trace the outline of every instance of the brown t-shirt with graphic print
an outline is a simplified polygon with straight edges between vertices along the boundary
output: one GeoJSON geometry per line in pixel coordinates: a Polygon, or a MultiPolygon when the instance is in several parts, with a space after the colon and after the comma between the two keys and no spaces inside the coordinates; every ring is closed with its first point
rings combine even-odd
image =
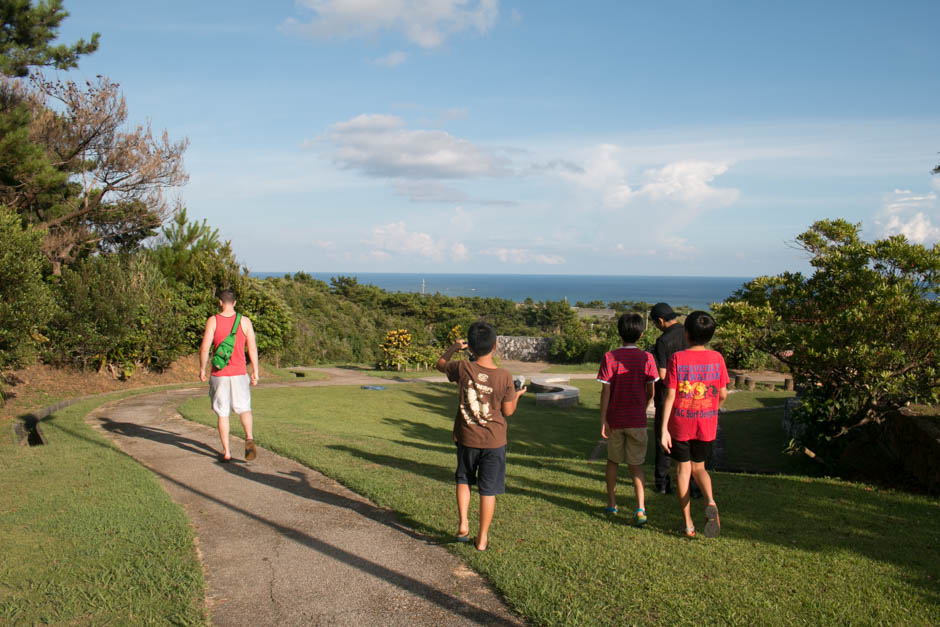
{"type": "Polygon", "coordinates": [[[449,381],[458,383],[459,392],[459,402],[453,430],[455,440],[464,446],[475,448],[497,448],[507,444],[506,421],[501,412],[502,402],[514,399],[515,391],[512,376],[507,370],[500,368],[487,368],[470,361],[448,361],[445,370],[449,381]]]}

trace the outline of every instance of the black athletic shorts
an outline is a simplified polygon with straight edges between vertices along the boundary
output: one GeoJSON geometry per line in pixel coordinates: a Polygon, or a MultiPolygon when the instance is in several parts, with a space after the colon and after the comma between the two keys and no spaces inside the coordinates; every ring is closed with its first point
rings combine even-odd
{"type": "Polygon", "coordinates": [[[707,459],[711,452],[713,442],[697,440],[681,441],[673,440],[670,455],[676,462],[686,462],[690,461],[698,463],[704,463],[707,459]]]}
{"type": "Polygon", "coordinates": [[[457,469],[455,473],[456,484],[479,485],[479,495],[488,496],[503,494],[505,489],[506,446],[491,449],[466,447],[457,442],[457,469]]]}

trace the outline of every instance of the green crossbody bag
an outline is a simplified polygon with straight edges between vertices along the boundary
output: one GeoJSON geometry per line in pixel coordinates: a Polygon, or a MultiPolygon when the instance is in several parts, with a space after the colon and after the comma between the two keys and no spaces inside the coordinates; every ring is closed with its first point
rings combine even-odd
{"type": "Polygon", "coordinates": [[[236,334],[240,324],[241,314],[237,312],[235,322],[230,333],[216,348],[212,360],[213,367],[218,370],[225,368],[230,360],[234,349],[236,334]]]}

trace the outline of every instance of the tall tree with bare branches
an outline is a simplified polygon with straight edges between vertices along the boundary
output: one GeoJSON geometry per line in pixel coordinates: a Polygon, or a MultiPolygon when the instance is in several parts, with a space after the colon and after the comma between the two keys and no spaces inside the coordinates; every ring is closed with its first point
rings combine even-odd
{"type": "Polygon", "coordinates": [[[42,250],[56,274],[87,251],[131,250],[143,239],[153,235],[171,211],[165,196],[166,190],[187,182],[182,160],[187,140],[171,141],[166,131],[155,137],[149,124],[127,125],[127,106],[117,84],[100,75],[95,82],[78,83],[33,77],[28,86],[8,79],[0,86],[0,129],[8,130],[9,140],[0,140],[0,203],[17,210],[26,223],[46,229],[42,250]]]}

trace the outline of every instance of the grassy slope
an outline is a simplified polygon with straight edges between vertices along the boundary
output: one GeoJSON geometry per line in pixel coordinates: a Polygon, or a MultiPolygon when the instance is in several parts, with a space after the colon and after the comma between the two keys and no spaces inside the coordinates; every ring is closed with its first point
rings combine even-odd
{"type": "MultiPolygon", "coordinates": [[[[584,459],[598,441],[598,383],[581,381],[582,407],[573,410],[535,409],[532,397],[525,398],[511,420],[507,494],[499,498],[489,551],[481,554],[462,544],[451,548],[496,585],[516,610],[537,624],[719,623],[929,623],[935,620],[940,599],[940,509],[936,500],[836,481],[792,476],[761,476],[714,473],[716,495],[722,508],[723,531],[720,540],[687,540],[672,533],[681,520],[673,497],[649,496],[650,525],[644,531],[630,528],[624,515],[611,519],[603,516],[603,463],[584,459]]],[[[452,419],[456,392],[447,384],[393,386],[381,392],[351,388],[258,390],[253,399],[257,417],[256,439],[264,446],[319,469],[379,503],[397,510],[414,527],[447,542],[454,532],[452,419]]],[[[213,425],[204,402],[194,401],[181,408],[185,416],[213,425]]],[[[622,483],[619,502],[629,510],[633,491],[622,483]]],[[[701,502],[694,503],[694,515],[701,520],[701,502]]]]}
{"type": "Polygon", "coordinates": [[[182,509],[173,503],[152,474],[122,453],[83,422],[83,416],[105,400],[89,400],[62,410],[41,423],[47,446],[21,447],[8,436],[0,439],[0,470],[4,497],[0,503],[0,620],[9,624],[61,623],[96,624],[130,624],[153,623],[202,624],[206,621],[203,610],[204,581],[194,548],[192,531],[182,509]]]}

